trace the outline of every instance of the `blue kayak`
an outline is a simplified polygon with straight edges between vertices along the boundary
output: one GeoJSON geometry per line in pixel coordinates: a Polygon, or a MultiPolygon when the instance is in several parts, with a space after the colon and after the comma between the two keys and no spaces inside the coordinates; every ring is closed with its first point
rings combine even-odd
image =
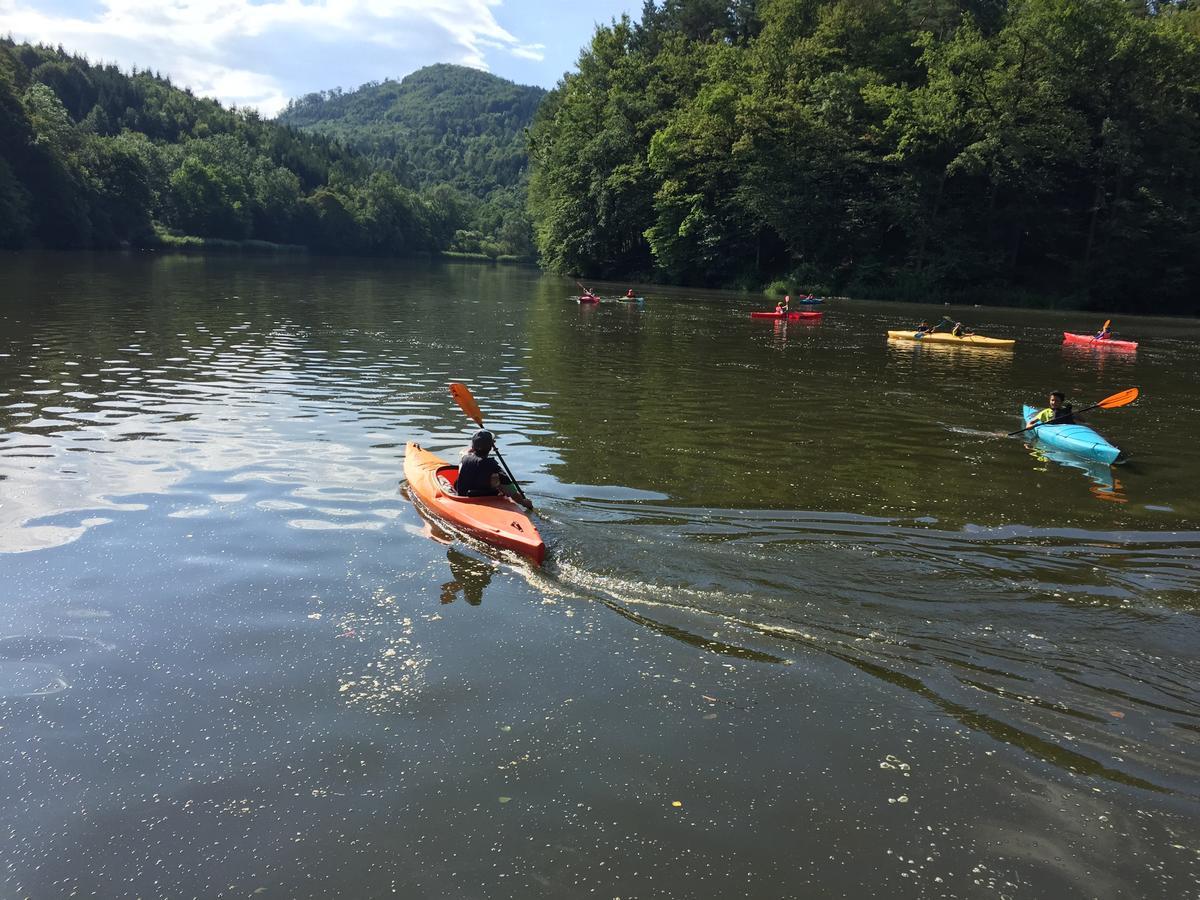
{"type": "MultiPolygon", "coordinates": [[[[1112,464],[1122,457],[1122,451],[1107,441],[1098,433],[1087,425],[1073,424],[1050,424],[1037,426],[1025,434],[1045,446],[1069,452],[1084,458],[1112,464]]],[[[1039,413],[1038,409],[1028,405],[1023,405],[1023,422],[1027,422],[1039,413]]]]}

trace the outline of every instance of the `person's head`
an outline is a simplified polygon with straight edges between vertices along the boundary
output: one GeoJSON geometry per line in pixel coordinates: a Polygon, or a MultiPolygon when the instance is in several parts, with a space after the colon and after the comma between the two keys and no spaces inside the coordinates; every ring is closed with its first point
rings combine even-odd
{"type": "Polygon", "coordinates": [[[631,288],[627,290],[627,292],[626,297],[632,297],[634,296],[634,292],[632,288],[631,288]]]}
{"type": "Polygon", "coordinates": [[[1049,393],[1049,404],[1052,409],[1059,409],[1065,402],[1065,394],[1061,391],[1056,391],[1049,393]]]}
{"type": "Polygon", "coordinates": [[[789,303],[790,301],[790,295],[785,295],[785,296],[783,300],[784,303],[789,303]]]}
{"type": "Polygon", "coordinates": [[[487,430],[480,430],[473,435],[471,439],[471,448],[474,453],[479,456],[485,456],[495,447],[495,439],[493,434],[487,430]]]}
{"type": "Polygon", "coordinates": [[[926,321],[922,321],[919,326],[921,328],[928,328],[930,324],[926,321]]]}

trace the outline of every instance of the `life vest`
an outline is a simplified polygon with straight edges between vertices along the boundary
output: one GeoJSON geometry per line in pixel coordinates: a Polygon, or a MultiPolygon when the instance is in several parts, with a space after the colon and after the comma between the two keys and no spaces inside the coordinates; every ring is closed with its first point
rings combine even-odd
{"type": "Polygon", "coordinates": [[[1064,404],[1058,411],[1056,416],[1055,410],[1049,407],[1045,408],[1039,412],[1035,418],[1039,423],[1046,424],[1054,423],[1059,425],[1070,424],[1074,424],[1073,413],[1071,404],[1064,404]]]}

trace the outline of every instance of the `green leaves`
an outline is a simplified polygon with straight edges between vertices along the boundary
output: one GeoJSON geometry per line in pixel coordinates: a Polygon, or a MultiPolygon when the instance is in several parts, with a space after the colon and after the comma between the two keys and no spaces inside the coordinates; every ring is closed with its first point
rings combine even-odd
{"type": "Polygon", "coordinates": [[[792,276],[877,294],[903,282],[946,297],[1012,288],[1128,306],[1137,302],[1130,280],[1160,308],[1186,309],[1200,281],[1200,233],[1192,224],[1200,214],[1200,43],[1191,12],[1170,5],[1139,16],[1120,0],[1022,0],[1007,7],[942,0],[917,5],[881,0],[760,0],[747,19],[745,4],[726,4],[724,20],[710,4],[679,2],[648,6],[641,25],[624,21],[598,30],[580,64],[547,103],[534,128],[535,164],[531,202],[544,261],[554,267],[593,274],[632,275],[648,263],[659,278],[720,285],[792,276]],[[650,253],[630,266],[626,234],[643,233],[650,253]],[[718,21],[743,21],[753,24],[732,34],[718,21]],[[694,21],[719,22],[716,28],[692,28],[694,21]]]}

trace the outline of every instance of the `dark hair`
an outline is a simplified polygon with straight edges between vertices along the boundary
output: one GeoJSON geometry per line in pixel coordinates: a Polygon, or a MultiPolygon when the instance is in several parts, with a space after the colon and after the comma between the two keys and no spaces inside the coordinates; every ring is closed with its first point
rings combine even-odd
{"type": "Polygon", "coordinates": [[[1065,400],[1065,393],[1059,390],[1055,390],[1049,393],[1051,398],[1056,397],[1061,400],[1065,400]]]}
{"type": "Polygon", "coordinates": [[[494,436],[489,430],[480,430],[474,434],[471,440],[471,446],[474,451],[486,453],[494,447],[495,441],[494,436]]]}

